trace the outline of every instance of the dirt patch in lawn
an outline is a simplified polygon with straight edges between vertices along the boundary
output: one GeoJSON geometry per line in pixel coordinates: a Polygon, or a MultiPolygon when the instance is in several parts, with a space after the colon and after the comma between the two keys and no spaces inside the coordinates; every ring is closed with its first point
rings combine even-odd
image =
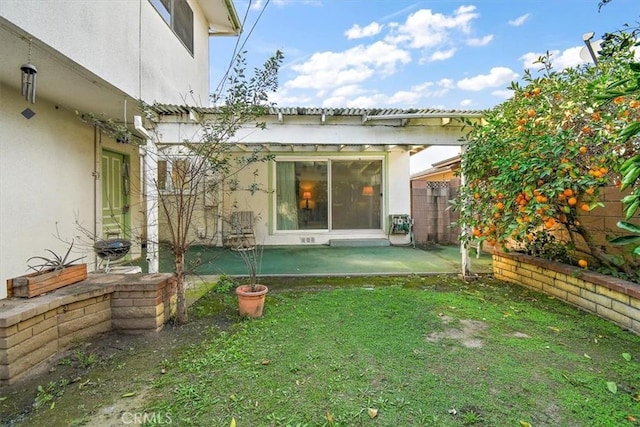
{"type": "Polygon", "coordinates": [[[483,345],[481,334],[488,326],[485,322],[466,319],[458,320],[459,326],[455,327],[450,325],[454,322],[454,318],[444,315],[440,317],[444,325],[447,325],[444,331],[434,332],[426,336],[426,340],[433,343],[442,341],[444,339],[450,339],[458,341],[465,347],[470,348],[481,348],[483,345]]]}

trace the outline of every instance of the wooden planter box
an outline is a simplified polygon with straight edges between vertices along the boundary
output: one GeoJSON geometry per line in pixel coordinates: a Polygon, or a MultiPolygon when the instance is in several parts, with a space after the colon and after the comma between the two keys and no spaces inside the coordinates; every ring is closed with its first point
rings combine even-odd
{"type": "Polygon", "coordinates": [[[23,297],[30,298],[72,284],[79,282],[87,278],[87,264],[79,264],[66,267],[60,270],[54,270],[42,272],[37,272],[14,278],[7,280],[8,297],[23,297]]]}

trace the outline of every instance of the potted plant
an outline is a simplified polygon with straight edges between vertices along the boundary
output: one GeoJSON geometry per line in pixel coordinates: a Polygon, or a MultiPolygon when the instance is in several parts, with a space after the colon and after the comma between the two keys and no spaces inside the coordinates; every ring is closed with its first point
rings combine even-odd
{"type": "Polygon", "coordinates": [[[73,241],[64,256],[57,254],[49,249],[45,250],[51,254],[51,257],[45,256],[35,256],[28,259],[27,264],[35,260],[41,263],[27,266],[35,272],[28,274],[7,280],[8,296],[23,297],[30,298],[86,279],[87,275],[87,265],[83,263],[81,264],[74,264],[85,257],[80,257],[72,260],[68,260],[70,254],[73,247],[73,241]]]}
{"type": "Polygon", "coordinates": [[[233,215],[230,222],[232,233],[227,239],[227,243],[231,250],[239,254],[246,267],[249,283],[241,285],[236,288],[236,293],[238,300],[239,312],[241,316],[255,318],[261,317],[263,313],[264,303],[268,290],[267,286],[258,283],[258,276],[260,271],[263,251],[263,247],[256,244],[253,232],[253,215],[249,215],[245,212],[239,212],[233,215]]]}

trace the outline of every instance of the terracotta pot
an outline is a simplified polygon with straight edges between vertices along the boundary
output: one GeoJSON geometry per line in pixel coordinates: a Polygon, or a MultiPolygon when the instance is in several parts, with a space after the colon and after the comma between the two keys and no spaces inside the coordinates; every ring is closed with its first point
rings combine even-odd
{"type": "Polygon", "coordinates": [[[251,291],[251,285],[242,285],[236,288],[236,293],[238,297],[239,312],[241,316],[256,318],[261,317],[263,313],[264,302],[268,289],[265,285],[255,285],[255,291],[251,291]]]}

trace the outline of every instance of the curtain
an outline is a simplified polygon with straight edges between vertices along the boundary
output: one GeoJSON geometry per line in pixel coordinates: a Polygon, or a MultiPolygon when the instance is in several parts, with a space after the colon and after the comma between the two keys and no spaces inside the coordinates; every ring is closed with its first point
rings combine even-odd
{"type": "Polygon", "coordinates": [[[297,197],[295,181],[295,162],[276,162],[276,183],[277,205],[277,230],[298,230],[298,216],[297,197]]]}

